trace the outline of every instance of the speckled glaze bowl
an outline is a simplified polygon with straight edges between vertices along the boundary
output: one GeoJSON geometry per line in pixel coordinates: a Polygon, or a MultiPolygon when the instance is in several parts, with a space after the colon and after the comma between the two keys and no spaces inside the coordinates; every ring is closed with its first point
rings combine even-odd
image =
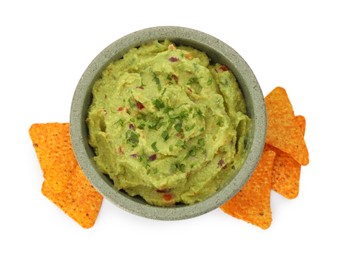
{"type": "Polygon", "coordinates": [[[112,43],[100,53],[90,64],[82,76],[76,88],[71,106],[70,123],[71,138],[73,147],[77,160],[88,179],[103,196],[118,206],[132,213],[152,219],[169,220],[185,219],[201,215],[219,207],[237,193],[249,179],[259,160],[265,143],[266,125],[266,115],[264,98],[259,85],[251,69],[241,56],[228,45],[216,38],[200,31],[182,27],[164,26],[144,29],[130,34],[112,43]],[[88,143],[88,133],[87,126],[85,121],[92,98],[91,90],[94,83],[104,69],[110,62],[120,59],[128,50],[153,40],[163,40],[169,39],[177,44],[188,45],[205,52],[212,60],[225,65],[235,74],[245,98],[248,112],[253,124],[247,159],[235,177],[222,189],[206,200],[192,205],[180,205],[172,207],[161,207],[149,205],[140,198],[131,197],[124,192],[116,190],[108,177],[99,171],[93,160],[94,152],[88,143]]]}

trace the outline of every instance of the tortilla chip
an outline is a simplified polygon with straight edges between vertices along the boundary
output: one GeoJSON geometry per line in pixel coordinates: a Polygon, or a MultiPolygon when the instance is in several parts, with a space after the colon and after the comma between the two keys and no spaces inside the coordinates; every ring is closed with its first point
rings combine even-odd
{"type": "Polygon", "coordinates": [[[69,123],[48,123],[46,124],[33,124],[30,128],[29,133],[41,167],[46,182],[49,183],[50,188],[55,192],[62,192],[65,188],[67,184],[69,176],[76,166],[77,164],[71,144],[69,133],[69,123]]]}
{"type": "Polygon", "coordinates": [[[42,186],[42,193],[84,228],[89,228],[93,226],[98,215],[102,202],[103,197],[94,189],[85,176],[77,162],[72,149],[69,132],[69,124],[51,123],[46,124],[36,124],[32,125],[29,132],[44,174],[45,181],[42,186]]]}
{"type": "Polygon", "coordinates": [[[296,116],[295,115],[294,122],[295,122],[297,126],[300,130],[303,136],[305,135],[306,125],[306,120],[304,116],[300,115],[296,116]]]}
{"type": "Polygon", "coordinates": [[[294,120],[294,112],[286,91],[282,87],[277,87],[265,97],[265,100],[268,120],[266,138],[266,143],[288,154],[297,161],[300,165],[307,165],[309,162],[308,150],[301,131],[297,126],[294,120]]]}
{"type": "Polygon", "coordinates": [[[266,148],[263,153],[258,165],[251,177],[242,189],[231,199],[221,206],[221,209],[227,214],[255,225],[263,229],[267,229],[271,225],[272,219],[272,214],[270,206],[271,178],[273,164],[275,156],[275,152],[266,148]]]}
{"type": "MultiPolygon", "coordinates": [[[[272,178],[272,189],[274,190],[286,198],[293,199],[297,197],[299,193],[299,185],[301,169],[301,165],[297,162],[291,157],[287,154],[277,149],[271,147],[276,153],[273,169],[272,178]]],[[[302,134],[304,135],[306,122],[304,116],[296,116],[294,119],[302,134]]]]}
{"type": "Polygon", "coordinates": [[[93,226],[97,218],[102,202],[102,196],[94,189],[85,176],[78,165],[74,170],[69,179],[66,189],[62,192],[56,193],[52,190],[47,182],[44,182],[42,186],[42,193],[55,204],[59,207],[68,215],[83,227],[85,228],[89,228],[93,226]]]}

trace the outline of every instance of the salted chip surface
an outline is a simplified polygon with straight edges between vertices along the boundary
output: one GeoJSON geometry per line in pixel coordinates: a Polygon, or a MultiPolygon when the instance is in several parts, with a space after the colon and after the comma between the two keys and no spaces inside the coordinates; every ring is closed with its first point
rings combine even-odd
{"type": "Polygon", "coordinates": [[[300,165],[307,165],[309,162],[308,150],[302,133],[295,123],[294,117],[294,112],[286,91],[283,87],[277,87],[269,93],[265,98],[266,109],[268,121],[267,126],[266,143],[288,154],[297,161],[300,165]]]}
{"type": "MultiPolygon", "coordinates": [[[[272,179],[272,189],[280,194],[286,198],[293,199],[297,197],[299,193],[299,185],[300,181],[301,165],[297,162],[289,155],[275,148],[270,146],[269,148],[275,151],[276,155],[273,168],[272,179]]],[[[296,116],[294,119],[297,126],[300,130],[303,135],[305,134],[306,121],[303,116],[296,116]]]]}
{"type": "Polygon", "coordinates": [[[224,212],[237,218],[257,226],[263,229],[267,229],[271,225],[272,219],[272,214],[270,206],[271,180],[273,163],[275,156],[275,152],[266,148],[265,148],[257,167],[249,180],[245,185],[235,196],[220,207],[224,212]]]}
{"type": "Polygon", "coordinates": [[[29,131],[37,156],[44,174],[45,179],[42,186],[42,193],[55,204],[84,228],[89,228],[93,226],[97,218],[102,202],[103,198],[93,187],[83,173],[75,158],[70,141],[69,123],[49,123],[47,124],[36,124],[32,125],[29,131]]]}

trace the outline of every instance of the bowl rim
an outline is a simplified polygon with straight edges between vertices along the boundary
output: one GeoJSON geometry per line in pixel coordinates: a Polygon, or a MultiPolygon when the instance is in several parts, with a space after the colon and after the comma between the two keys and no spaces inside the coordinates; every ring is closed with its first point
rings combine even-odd
{"type": "Polygon", "coordinates": [[[77,160],[84,173],[96,190],[113,203],[123,209],[137,215],[148,218],[163,220],[175,220],[191,218],[207,213],[219,207],[236,194],[246,183],[256,167],[264,147],[266,131],[266,112],[263,94],[258,82],[250,67],[240,55],[230,46],[211,35],[194,29],[176,26],[158,26],[144,29],[131,33],[115,41],[103,50],[92,60],[79,80],[73,96],[70,113],[70,131],[72,146],[77,160]],[[153,40],[163,40],[168,39],[174,42],[188,45],[206,52],[210,56],[218,61],[222,59],[234,74],[244,95],[253,124],[252,143],[245,162],[234,178],[224,187],[206,200],[191,205],[168,207],[153,206],[139,201],[122,192],[116,190],[101,172],[97,168],[91,157],[91,149],[88,143],[85,119],[89,105],[85,105],[85,100],[89,100],[93,84],[103,69],[111,62],[122,57],[130,48],[139,46],[153,40]]]}

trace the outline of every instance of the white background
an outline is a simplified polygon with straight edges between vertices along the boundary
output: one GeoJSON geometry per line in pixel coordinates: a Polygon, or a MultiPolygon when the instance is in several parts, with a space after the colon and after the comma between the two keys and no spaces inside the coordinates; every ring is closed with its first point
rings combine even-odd
{"type": "Polygon", "coordinates": [[[143,259],[229,259],[239,257],[243,259],[310,259],[314,257],[321,259],[343,259],[344,205],[343,134],[343,95],[344,55],[343,46],[344,8],[340,1],[208,1],[92,1],[29,1],[12,1],[0,2],[0,136],[1,140],[0,237],[1,242],[0,259],[143,259]],[[300,193],[295,200],[287,200],[272,191],[271,200],[273,219],[271,227],[265,231],[243,221],[235,219],[218,209],[202,216],[187,220],[171,222],[155,221],[130,214],[104,200],[99,216],[94,227],[87,230],[83,229],[41,194],[42,174],[27,131],[32,123],[59,122],[68,122],[70,104],[74,90],[81,75],[91,61],[99,52],[113,41],[136,30],[159,25],[175,25],[189,27],[203,31],[221,39],[239,52],[252,68],[266,96],[277,85],[285,87],[294,106],[295,114],[303,114],[307,120],[306,139],[310,154],[310,164],[302,169],[300,193]]]}

